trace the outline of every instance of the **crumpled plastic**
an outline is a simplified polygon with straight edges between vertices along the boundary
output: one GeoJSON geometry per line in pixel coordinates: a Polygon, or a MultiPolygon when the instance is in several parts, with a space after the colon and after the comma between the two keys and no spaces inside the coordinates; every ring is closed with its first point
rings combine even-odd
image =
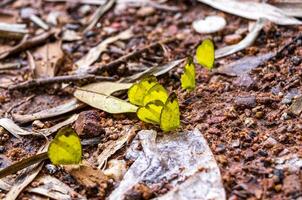
{"type": "Polygon", "coordinates": [[[135,160],[116,189],[111,194],[108,198],[110,200],[123,199],[126,193],[133,188],[136,184],[143,183],[152,188],[168,182],[172,189],[165,194],[154,199],[160,200],[179,199],[183,200],[200,199],[223,200],[227,198],[223,186],[219,169],[212,153],[205,139],[197,128],[193,131],[169,134],[157,137],[157,133],[152,130],[143,130],[139,132],[126,153],[126,158],[135,160]],[[142,147],[142,151],[137,150],[138,140],[142,147]]]}

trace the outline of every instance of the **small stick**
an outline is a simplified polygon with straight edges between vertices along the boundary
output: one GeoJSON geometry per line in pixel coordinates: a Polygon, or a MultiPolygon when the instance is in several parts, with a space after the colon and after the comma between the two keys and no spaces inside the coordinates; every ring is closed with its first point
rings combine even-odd
{"type": "Polygon", "coordinates": [[[3,59],[9,56],[20,52],[38,45],[42,43],[45,43],[47,38],[48,38],[54,35],[54,31],[50,31],[41,34],[29,39],[28,40],[26,35],[25,35],[22,41],[17,45],[8,50],[1,54],[0,55],[0,59],[3,59]]]}
{"type": "Polygon", "coordinates": [[[85,27],[84,33],[86,33],[92,29],[97,23],[102,16],[114,5],[115,1],[116,0],[109,0],[105,5],[101,5],[96,11],[93,15],[89,24],[86,28],[85,27]]]}
{"type": "Polygon", "coordinates": [[[89,82],[98,81],[114,81],[115,79],[111,77],[97,76],[90,74],[86,75],[73,75],[59,76],[47,78],[43,78],[35,79],[27,81],[14,85],[9,86],[8,89],[10,90],[23,89],[37,86],[41,86],[56,83],[67,83],[72,82],[91,81],[89,82]]]}
{"type": "Polygon", "coordinates": [[[5,177],[11,174],[13,174],[27,167],[37,163],[44,160],[48,159],[48,153],[46,152],[42,153],[40,153],[28,158],[24,159],[9,166],[8,167],[1,170],[0,171],[0,179],[5,177]]]}
{"type": "Polygon", "coordinates": [[[100,66],[94,69],[89,72],[91,74],[98,74],[102,73],[104,69],[107,69],[118,66],[119,65],[134,57],[143,53],[152,48],[154,48],[163,44],[170,43],[176,40],[175,36],[171,38],[165,39],[161,41],[152,43],[140,49],[135,50],[107,64],[103,65],[100,66]]]}

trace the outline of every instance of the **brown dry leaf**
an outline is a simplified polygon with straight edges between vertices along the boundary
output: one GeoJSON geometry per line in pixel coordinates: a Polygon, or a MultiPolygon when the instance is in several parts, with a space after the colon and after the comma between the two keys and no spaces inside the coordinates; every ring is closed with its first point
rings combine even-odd
{"type": "Polygon", "coordinates": [[[302,21],[286,15],[283,11],[271,5],[265,3],[261,3],[249,1],[244,2],[233,0],[197,0],[219,10],[235,15],[243,17],[248,19],[257,20],[261,18],[264,18],[269,20],[279,25],[297,25],[302,24],[302,21]]]}
{"type": "Polygon", "coordinates": [[[36,78],[49,77],[54,77],[61,66],[63,62],[64,53],[62,50],[61,46],[62,42],[61,40],[57,40],[57,41],[45,44],[44,46],[40,47],[34,52],[35,66],[35,76],[36,78]]]}
{"type": "Polygon", "coordinates": [[[94,83],[86,85],[82,87],[80,87],[81,90],[85,90],[88,91],[101,93],[106,95],[110,95],[115,92],[123,90],[125,90],[129,89],[132,85],[132,83],[126,83],[108,82],[97,82],[99,83],[94,83]]]}
{"type": "MultiPolygon", "coordinates": [[[[10,190],[6,195],[4,199],[7,200],[15,200],[18,196],[23,190],[25,188],[34,180],[41,170],[44,162],[43,161],[38,163],[37,163],[26,168],[18,175],[13,184],[13,185],[10,190]]],[[[45,152],[48,147],[48,143],[47,143],[40,148],[38,152],[39,153],[45,152]]]]}
{"type": "Polygon", "coordinates": [[[88,53],[75,63],[75,64],[77,68],[76,73],[78,74],[82,74],[87,72],[91,64],[92,64],[98,59],[101,54],[102,53],[107,50],[108,45],[115,42],[119,40],[126,40],[132,37],[133,35],[132,31],[129,29],[127,30],[122,32],[115,36],[110,37],[101,42],[96,46],[90,49],[88,53]]]}
{"type": "Polygon", "coordinates": [[[100,169],[104,167],[108,159],[109,158],[120,149],[127,143],[132,139],[133,139],[136,134],[137,128],[138,127],[125,127],[123,136],[121,137],[117,140],[109,141],[106,145],[106,147],[102,152],[97,158],[98,168],[100,169]]]}
{"type": "Polygon", "coordinates": [[[36,185],[39,185],[36,187],[29,187],[26,191],[42,195],[50,198],[53,199],[68,200],[74,198],[81,200],[79,199],[87,199],[80,195],[67,185],[58,179],[51,176],[46,175],[46,176],[39,177],[37,180],[35,180],[36,185]]]}
{"type": "Polygon", "coordinates": [[[98,192],[97,196],[103,198],[105,197],[107,186],[108,188],[107,182],[108,184],[108,177],[104,175],[105,174],[101,171],[97,169],[95,169],[87,163],[85,163],[85,164],[77,166],[72,166],[68,165],[64,166],[64,169],[69,173],[76,179],[78,183],[82,184],[88,191],[94,188],[98,188],[98,192]]]}
{"type": "Polygon", "coordinates": [[[71,99],[71,100],[63,104],[56,107],[51,108],[46,110],[43,110],[39,112],[31,114],[19,115],[21,114],[12,114],[14,121],[21,123],[25,123],[39,119],[43,119],[53,117],[67,113],[76,109],[82,108],[82,107],[86,105],[80,102],[75,99],[71,99]]]}

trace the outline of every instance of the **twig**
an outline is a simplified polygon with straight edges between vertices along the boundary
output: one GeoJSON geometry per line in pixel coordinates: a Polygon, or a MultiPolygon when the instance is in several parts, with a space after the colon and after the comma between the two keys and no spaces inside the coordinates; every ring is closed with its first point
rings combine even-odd
{"type": "Polygon", "coordinates": [[[103,15],[114,5],[115,1],[116,0],[108,0],[108,2],[104,5],[100,6],[95,12],[93,15],[89,24],[84,31],[84,33],[85,33],[91,30],[103,15]]]}
{"type": "MultiPolygon", "coordinates": [[[[3,59],[9,56],[20,52],[29,48],[31,48],[38,45],[46,42],[46,39],[54,35],[54,31],[50,31],[41,34],[29,39],[23,39],[20,43],[9,50],[1,54],[0,55],[0,59],[3,59]]],[[[26,37],[25,35],[24,37],[26,37]]]]}
{"type": "Polygon", "coordinates": [[[22,160],[21,161],[11,165],[4,169],[0,170],[0,179],[3,178],[8,175],[13,174],[27,167],[42,161],[49,158],[47,152],[44,152],[22,160]]]}
{"type": "Polygon", "coordinates": [[[39,86],[51,84],[56,83],[61,83],[80,82],[87,81],[91,82],[96,81],[111,81],[115,80],[114,78],[110,77],[97,76],[90,74],[86,75],[73,75],[59,76],[47,78],[43,78],[35,79],[27,81],[14,85],[9,86],[8,89],[11,90],[21,89],[39,86]]]}
{"type": "Polygon", "coordinates": [[[18,107],[23,104],[29,101],[36,96],[34,95],[32,95],[26,98],[26,99],[19,102],[13,105],[6,111],[5,116],[8,117],[9,117],[9,116],[13,109],[16,109],[14,108],[18,107]]]}
{"type": "Polygon", "coordinates": [[[164,39],[164,40],[152,43],[140,49],[135,50],[107,64],[103,65],[100,66],[94,69],[89,72],[91,74],[98,74],[102,73],[104,69],[107,69],[118,66],[119,65],[126,62],[126,61],[143,53],[150,49],[154,48],[163,44],[170,43],[176,40],[178,38],[173,37],[172,38],[164,39]]]}

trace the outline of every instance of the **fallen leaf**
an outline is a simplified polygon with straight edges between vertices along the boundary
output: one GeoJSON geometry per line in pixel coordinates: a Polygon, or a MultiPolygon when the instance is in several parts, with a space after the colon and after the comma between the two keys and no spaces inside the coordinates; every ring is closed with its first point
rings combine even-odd
{"type": "Polygon", "coordinates": [[[38,186],[36,187],[31,186],[25,190],[32,193],[34,193],[48,197],[52,199],[66,200],[70,200],[73,198],[80,199],[78,200],[86,199],[60,180],[54,177],[47,175],[39,177],[34,181],[36,182],[38,186]]]}
{"type": "Polygon", "coordinates": [[[118,98],[108,95],[105,94],[92,91],[83,90],[79,88],[75,91],[74,96],[81,101],[91,106],[112,114],[123,113],[136,112],[137,108],[136,106],[129,103],[128,102],[118,98]]]}
{"type": "Polygon", "coordinates": [[[98,188],[98,192],[97,196],[103,199],[106,193],[108,179],[108,177],[104,175],[105,174],[101,171],[97,169],[92,168],[87,162],[86,164],[77,166],[64,166],[64,169],[69,173],[76,179],[78,183],[82,184],[86,189],[87,190],[93,190],[94,188],[98,188]]]}
{"type": "Polygon", "coordinates": [[[49,77],[54,77],[60,67],[64,67],[62,65],[63,61],[64,53],[61,48],[61,44],[62,44],[61,40],[57,40],[57,41],[49,43],[46,44],[36,50],[33,55],[34,57],[35,62],[35,66],[36,66],[34,71],[35,75],[36,78],[49,77]]]}
{"type": "Polygon", "coordinates": [[[125,127],[124,129],[124,133],[119,139],[115,140],[108,141],[108,143],[106,143],[106,147],[102,152],[99,156],[98,154],[97,160],[98,168],[101,169],[104,167],[108,159],[134,137],[136,133],[137,127],[125,127]]]}
{"type": "Polygon", "coordinates": [[[110,37],[106,39],[101,42],[96,46],[90,49],[88,53],[75,63],[75,64],[77,68],[76,73],[79,74],[87,73],[88,70],[91,65],[92,64],[98,59],[101,54],[102,53],[107,50],[109,44],[113,43],[119,40],[126,40],[132,37],[133,35],[132,31],[130,29],[126,29],[128,30],[122,32],[115,36],[110,37]]]}
{"type": "Polygon", "coordinates": [[[39,119],[42,119],[54,117],[60,115],[73,111],[73,110],[81,108],[85,106],[86,105],[82,103],[73,98],[67,102],[59,106],[44,110],[41,111],[36,113],[30,114],[21,115],[17,114],[12,114],[14,121],[21,123],[25,123],[39,119]]]}
{"type": "Polygon", "coordinates": [[[129,89],[132,85],[132,83],[126,83],[108,82],[97,82],[99,83],[95,83],[89,84],[79,88],[81,90],[89,91],[94,92],[101,93],[106,95],[110,95],[115,92],[123,90],[125,90],[129,89]]]}
{"type": "Polygon", "coordinates": [[[269,20],[279,25],[297,25],[302,24],[302,22],[297,19],[288,16],[281,10],[271,5],[261,2],[262,3],[254,2],[242,2],[234,0],[197,0],[212,7],[222,11],[249,19],[255,20],[259,20],[260,18],[264,18],[269,20]]]}

